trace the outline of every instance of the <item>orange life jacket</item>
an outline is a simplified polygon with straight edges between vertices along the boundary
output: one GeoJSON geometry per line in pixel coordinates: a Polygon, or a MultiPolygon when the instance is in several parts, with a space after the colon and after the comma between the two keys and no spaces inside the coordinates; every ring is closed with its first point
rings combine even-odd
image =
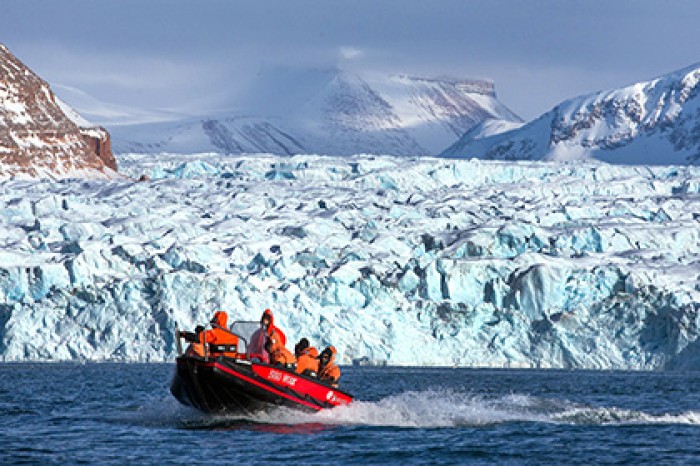
{"type": "Polygon", "coordinates": [[[308,347],[301,352],[297,360],[296,372],[302,375],[305,371],[309,371],[317,375],[319,371],[318,350],[313,347],[308,347]]]}
{"type": "Polygon", "coordinates": [[[273,364],[294,364],[296,360],[295,356],[285,347],[283,341],[287,341],[285,336],[275,326],[268,337],[270,362],[273,364]]]}
{"type": "Polygon", "coordinates": [[[238,357],[237,349],[239,341],[237,336],[228,331],[227,322],[227,314],[223,311],[217,311],[214,315],[212,322],[213,328],[202,333],[202,342],[209,344],[209,353],[214,356],[223,355],[229,357],[238,357]]]}
{"type": "Polygon", "coordinates": [[[293,364],[297,361],[295,357],[285,346],[280,346],[273,351],[270,355],[270,360],[272,364],[276,364],[289,365],[293,364]]]}

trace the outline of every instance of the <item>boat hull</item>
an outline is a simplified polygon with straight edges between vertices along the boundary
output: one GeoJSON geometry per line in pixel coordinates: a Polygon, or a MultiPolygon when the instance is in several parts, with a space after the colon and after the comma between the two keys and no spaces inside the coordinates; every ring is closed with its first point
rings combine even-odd
{"type": "Polygon", "coordinates": [[[206,359],[195,356],[182,356],[177,358],[176,370],[171,383],[171,393],[182,403],[208,413],[219,412],[232,412],[249,413],[267,409],[277,406],[285,406],[311,412],[351,403],[352,399],[350,395],[310,377],[303,376],[290,370],[266,364],[221,357],[213,359],[206,359]]]}

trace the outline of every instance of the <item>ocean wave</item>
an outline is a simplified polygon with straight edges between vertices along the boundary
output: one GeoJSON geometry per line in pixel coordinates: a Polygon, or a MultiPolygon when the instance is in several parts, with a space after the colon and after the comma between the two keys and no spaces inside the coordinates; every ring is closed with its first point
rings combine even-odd
{"type": "Polygon", "coordinates": [[[283,407],[252,413],[223,414],[207,415],[167,400],[147,406],[129,415],[127,420],[149,425],[173,425],[186,429],[256,429],[287,433],[290,429],[296,433],[310,433],[334,426],[347,425],[405,428],[429,428],[474,427],[516,422],[579,425],[641,425],[645,424],[700,425],[700,411],[655,414],[615,407],[590,406],[565,400],[519,394],[491,397],[480,394],[462,393],[449,390],[426,390],[422,391],[409,391],[385,397],[376,401],[355,401],[349,405],[313,413],[307,413],[283,407]]]}
{"type": "Polygon", "coordinates": [[[538,423],[593,425],[656,424],[700,425],[700,412],[695,411],[655,414],[612,407],[587,406],[564,400],[516,394],[493,398],[478,394],[459,393],[447,390],[430,390],[426,391],[411,391],[387,397],[377,401],[356,401],[349,405],[313,414],[300,414],[291,410],[280,410],[257,415],[250,419],[262,423],[360,425],[411,428],[427,428],[485,426],[495,424],[519,422],[538,423]]]}
{"type": "Polygon", "coordinates": [[[574,408],[552,416],[552,421],[560,423],[588,425],[634,425],[657,424],[680,425],[700,425],[700,412],[696,411],[689,411],[675,414],[669,413],[665,413],[656,415],[639,411],[615,408],[605,408],[584,407],[580,408],[574,408]]]}

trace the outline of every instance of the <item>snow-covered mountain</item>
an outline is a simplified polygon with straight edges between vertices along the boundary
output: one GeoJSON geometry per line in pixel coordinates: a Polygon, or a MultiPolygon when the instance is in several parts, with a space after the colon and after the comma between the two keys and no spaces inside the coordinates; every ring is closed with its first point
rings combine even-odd
{"type": "Polygon", "coordinates": [[[15,176],[60,178],[65,177],[109,177],[115,175],[116,163],[111,151],[109,135],[107,131],[84,120],[73,110],[55,97],[48,84],[31,71],[4,46],[0,44],[0,178],[15,176]]]}
{"type": "Polygon", "coordinates": [[[335,344],[344,364],[356,359],[402,364],[652,369],[671,368],[700,369],[700,167],[633,167],[584,162],[574,164],[476,161],[394,157],[206,156],[149,155],[120,157],[120,167],[133,178],[147,173],[152,181],[92,181],[79,183],[11,180],[0,183],[0,355],[6,360],[171,360],[175,356],[174,325],[187,329],[208,321],[213,310],[226,309],[234,320],[255,320],[269,306],[292,343],[304,336],[319,345],[335,344]]]}
{"type": "Polygon", "coordinates": [[[497,100],[493,83],[487,81],[419,78],[406,76],[361,75],[335,70],[308,70],[275,69],[261,72],[246,90],[231,99],[232,111],[204,118],[193,118],[164,123],[112,127],[116,152],[164,152],[177,153],[212,152],[232,154],[251,153],[271,153],[283,155],[310,153],[341,155],[368,153],[411,156],[435,154],[472,127],[489,118],[520,121],[518,117],[497,100]]]}
{"type": "Polygon", "coordinates": [[[567,100],[535,120],[519,128],[488,134],[469,132],[441,154],[450,157],[475,157],[487,159],[524,160],[557,160],[596,159],[613,163],[636,164],[700,164],[700,93],[698,89],[700,78],[700,63],[659,78],[618,89],[602,92],[567,100]]]}

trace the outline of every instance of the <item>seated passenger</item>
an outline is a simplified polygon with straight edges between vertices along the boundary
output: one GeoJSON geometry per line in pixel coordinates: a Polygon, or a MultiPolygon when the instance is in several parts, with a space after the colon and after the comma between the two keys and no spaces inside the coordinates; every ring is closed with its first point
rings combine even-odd
{"type": "Polygon", "coordinates": [[[317,376],[319,368],[318,353],[317,349],[314,347],[310,347],[309,341],[305,338],[302,338],[295,346],[295,354],[297,359],[296,372],[304,375],[317,376]]]}
{"type": "Polygon", "coordinates": [[[341,374],[339,368],[334,362],[337,351],[333,346],[329,346],[319,355],[319,371],[318,376],[320,380],[327,383],[331,383],[334,387],[338,387],[338,380],[341,374]]]}
{"type": "Polygon", "coordinates": [[[270,337],[267,342],[267,346],[266,348],[270,357],[270,363],[287,367],[293,366],[296,362],[296,358],[286,347],[281,345],[275,337],[270,337]]]}

